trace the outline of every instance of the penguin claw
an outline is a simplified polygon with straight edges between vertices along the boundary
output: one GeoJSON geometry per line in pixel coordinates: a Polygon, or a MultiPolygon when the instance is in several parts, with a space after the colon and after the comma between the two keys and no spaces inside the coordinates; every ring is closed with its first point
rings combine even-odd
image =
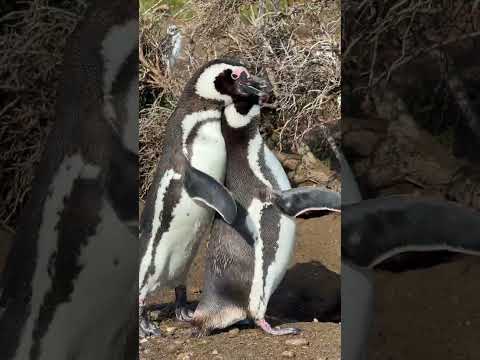
{"type": "Polygon", "coordinates": [[[175,310],[175,313],[177,320],[184,322],[190,322],[192,321],[194,312],[192,310],[185,306],[181,307],[177,307],[175,310]]]}
{"type": "Polygon", "coordinates": [[[257,320],[256,323],[262,330],[271,335],[277,336],[288,335],[296,335],[302,332],[301,331],[301,330],[297,328],[281,328],[277,327],[273,328],[271,326],[265,319],[260,319],[262,320],[257,320]]]}
{"type": "Polygon", "coordinates": [[[146,319],[140,319],[139,332],[139,336],[140,338],[153,337],[160,336],[161,334],[160,328],[155,325],[148,320],[146,319]]]}

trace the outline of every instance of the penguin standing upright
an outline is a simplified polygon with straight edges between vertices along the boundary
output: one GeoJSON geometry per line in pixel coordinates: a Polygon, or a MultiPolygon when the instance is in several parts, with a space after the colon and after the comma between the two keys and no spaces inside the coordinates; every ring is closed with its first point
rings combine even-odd
{"type": "Polygon", "coordinates": [[[225,182],[227,188],[232,192],[237,204],[237,216],[232,226],[219,219],[215,221],[207,252],[205,283],[200,302],[193,316],[192,324],[199,329],[199,335],[207,334],[215,329],[221,329],[245,319],[252,319],[266,332],[275,335],[294,334],[299,331],[294,328],[273,329],[265,319],[265,314],[270,297],[281,281],[287,269],[295,244],[295,222],[293,217],[311,209],[330,209],[336,211],[340,208],[340,194],[316,188],[290,189],[290,183],[279,161],[264,143],[257,126],[260,109],[266,95],[267,86],[263,84],[263,90],[259,89],[256,95],[251,95],[247,101],[238,101],[226,107],[222,121],[222,132],[227,146],[227,170],[225,182]]]}
{"type": "Polygon", "coordinates": [[[220,59],[209,62],[197,71],[187,84],[174,112],[168,121],[164,151],[157,168],[155,177],[147,198],[140,224],[140,251],[139,296],[140,332],[141,336],[160,334],[158,329],[149,321],[144,307],[146,295],[157,289],[166,287],[175,288],[176,300],[176,317],[181,320],[189,320],[191,315],[186,306],[186,293],[185,282],[187,273],[202,236],[212,224],[214,213],[209,206],[217,210],[227,222],[232,222],[236,214],[236,204],[222,184],[224,179],[226,163],[225,143],[221,131],[220,122],[221,112],[224,106],[248,96],[261,80],[249,74],[244,65],[234,61],[220,59]],[[186,180],[193,185],[187,190],[184,186],[186,180]]]}
{"type": "Polygon", "coordinates": [[[122,0],[96,2],[88,11],[71,36],[66,46],[62,77],[58,90],[56,120],[49,137],[32,185],[30,197],[19,219],[16,235],[3,277],[0,301],[0,359],[7,360],[124,359],[132,310],[136,311],[138,258],[138,9],[137,3],[122,0]]]}

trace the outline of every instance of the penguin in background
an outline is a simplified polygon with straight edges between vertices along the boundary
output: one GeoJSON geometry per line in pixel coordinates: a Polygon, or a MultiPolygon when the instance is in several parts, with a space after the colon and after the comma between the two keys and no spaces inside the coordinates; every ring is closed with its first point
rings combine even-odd
{"type": "Polygon", "coordinates": [[[204,233],[210,229],[215,212],[218,212],[227,223],[232,223],[236,215],[236,205],[229,191],[223,186],[226,164],[226,155],[225,142],[221,132],[220,119],[223,108],[234,102],[248,97],[258,87],[263,80],[250,74],[246,67],[237,61],[224,59],[217,59],[206,64],[197,71],[186,85],[175,110],[168,121],[164,152],[159,161],[154,179],[148,194],[140,223],[139,326],[140,337],[160,335],[159,328],[149,321],[144,299],[155,289],[174,288],[176,297],[175,312],[178,320],[189,321],[193,313],[187,308],[186,287],[186,276],[204,233]],[[186,180],[193,184],[190,188],[185,187],[186,180]]]}
{"type": "MultiPolygon", "coordinates": [[[[222,131],[227,150],[227,167],[225,184],[234,197],[237,207],[237,215],[233,223],[228,223],[219,218],[215,220],[208,246],[204,287],[200,301],[194,313],[192,322],[199,336],[206,335],[216,329],[223,329],[235,323],[252,320],[266,332],[272,335],[296,334],[300,330],[293,328],[272,328],[265,318],[265,314],[270,297],[281,281],[287,269],[295,245],[295,224],[294,217],[313,210],[340,211],[340,194],[320,188],[305,188],[291,189],[288,178],[279,161],[265,144],[258,130],[258,121],[261,106],[266,100],[270,87],[268,83],[263,83],[249,99],[236,101],[226,107],[222,121],[222,131]]],[[[187,178],[186,188],[195,188],[196,184],[187,178]]]]}
{"type": "Polygon", "coordinates": [[[59,85],[56,109],[56,122],[53,126],[33,182],[30,196],[20,217],[15,238],[2,279],[0,301],[0,359],[8,360],[122,359],[128,357],[127,339],[131,323],[131,313],[136,307],[138,256],[138,7],[136,3],[122,0],[98,2],[91,6],[70,37],[65,50],[62,78],[59,85]]]}

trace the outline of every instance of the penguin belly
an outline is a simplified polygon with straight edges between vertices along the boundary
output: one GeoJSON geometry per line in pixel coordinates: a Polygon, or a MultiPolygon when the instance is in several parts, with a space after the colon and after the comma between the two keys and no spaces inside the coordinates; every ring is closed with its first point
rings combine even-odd
{"type": "Polygon", "coordinates": [[[44,210],[37,241],[43,245],[38,248],[37,261],[32,283],[32,294],[29,313],[25,320],[13,357],[7,359],[68,359],[89,359],[94,357],[89,352],[95,349],[95,357],[116,360],[124,349],[129,316],[124,309],[133,309],[136,301],[136,275],[137,261],[132,255],[138,250],[138,238],[119,217],[105,196],[98,198],[100,190],[99,184],[94,181],[99,169],[84,162],[79,154],[65,160],[59,168],[52,184],[55,190],[44,203],[44,210]],[[70,253],[64,248],[67,243],[70,248],[78,247],[78,252],[70,253]],[[72,185],[62,188],[55,186],[59,180],[72,185]],[[93,319],[95,319],[95,333],[91,332],[93,319]],[[118,349],[118,354],[112,353],[112,349],[118,349]]]}
{"type": "MultiPolygon", "coordinates": [[[[172,210],[171,221],[167,230],[162,234],[156,249],[154,244],[155,234],[151,234],[146,252],[142,259],[140,269],[140,300],[144,299],[148,293],[158,288],[168,287],[172,288],[183,284],[204,232],[211,226],[214,216],[214,211],[199,205],[189,196],[183,186],[183,177],[171,169],[166,171],[160,182],[155,207],[154,221],[160,217],[164,209],[163,198],[159,198],[160,194],[164,196],[172,180],[179,180],[182,187],[178,200],[172,210]],[[151,270],[152,264],[154,269],[153,274],[151,270]]],[[[191,145],[190,165],[211,176],[222,184],[225,178],[226,158],[225,142],[221,134],[219,121],[202,125],[191,145]]]]}
{"type": "Polygon", "coordinates": [[[125,236],[130,233],[128,227],[119,220],[109,203],[104,202],[102,212],[102,221],[97,228],[97,234],[93,236],[80,255],[80,263],[84,265],[84,269],[76,280],[70,302],[59,305],[49,326],[49,330],[42,342],[40,360],[65,359],[69,358],[86,359],[98,358],[112,360],[121,358],[126,339],[125,330],[128,326],[129,314],[124,310],[134,308],[136,301],[136,275],[137,261],[132,261],[132,253],[136,252],[138,248],[137,235],[125,236]],[[92,319],[95,319],[95,332],[91,331],[92,319]],[[76,349],[72,348],[72,344],[79,344],[76,349]],[[112,353],[112,349],[116,349],[119,353],[112,353]],[[126,273],[133,275],[125,277],[126,273]]]}

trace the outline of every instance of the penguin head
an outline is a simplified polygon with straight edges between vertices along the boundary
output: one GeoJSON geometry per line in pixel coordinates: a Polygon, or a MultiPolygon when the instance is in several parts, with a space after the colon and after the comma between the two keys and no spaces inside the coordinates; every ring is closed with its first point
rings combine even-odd
{"type": "Polygon", "coordinates": [[[206,64],[200,71],[195,83],[195,93],[199,96],[206,99],[223,102],[226,105],[248,99],[253,96],[260,97],[267,95],[270,90],[268,82],[258,77],[252,75],[243,64],[233,60],[218,59],[206,64]]]}
{"type": "Polygon", "coordinates": [[[176,25],[172,24],[168,26],[167,31],[167,35],[172,36],[176,35],[179,31],[179,30],[176,25]]]}

